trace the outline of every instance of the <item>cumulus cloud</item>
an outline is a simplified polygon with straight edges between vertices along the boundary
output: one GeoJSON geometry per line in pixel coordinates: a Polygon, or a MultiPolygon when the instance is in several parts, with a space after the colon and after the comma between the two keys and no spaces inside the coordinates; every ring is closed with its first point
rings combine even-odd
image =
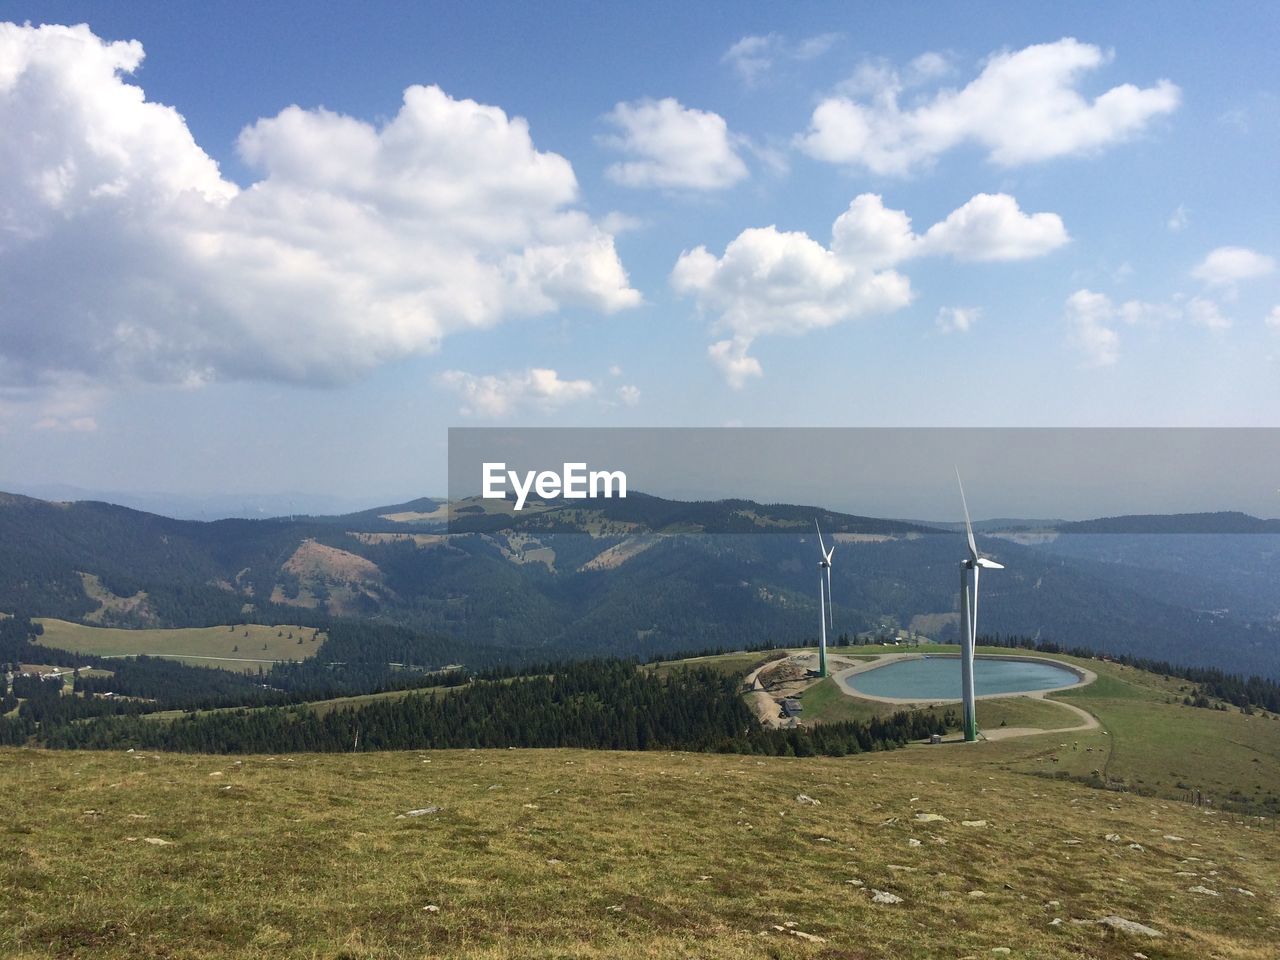
{"type": "Polygon", "coordinates": [[[1055,213],[1042,212],[1031,215],[1024,214],[1013,197],[1003,194],[978,194],[939,223],[932,226],[919,241],[923,252],[950,255],[960,260],[987,261],[1010,261],[1039,257],[1067,243],[1069,239],[1061,218],[1055,213]]]}
{"type": "Polygon", "coordinates": [[[1071,339],[1084,354],[1088,363],[1094,366],[1113,365],[1119,358],[1120,336],[1115,324],[1154,330],[1173,322],[1183,322],[1219,333],[1229,328],[1233,323],[1222,311],[1218,303],[1206,298],[1177,295],[1167,302],[1160,303],[1132,300],[1117,304],[1105,294],[1083,289],[1072,294],[1066,302],[1065,315],[1071,339]]]}
{"type": "Polygon", "coordinates": [[[1066,319],[1071,339],[1085,356],[1087,365],[1098,367],[1114,365],[1119,357],[1119,338],[1117,333],[1110,325],[1116,314],[1115,308],[1110,298],[1103,294],[1083,289],[1071,294],[1066,303],[1066,319]]]}
{"type": "Polygon", "coordinates": [[[939,310],[935,325],[944,333],[968,333],[982,314],[981,308],[960,307],[944,307],[939,310]]]}
{"type": "Polygon", "coordinates": [[[659,100],[646,99],[628,103],[618,103],[605,118],[619,132],[599,137],[602,144],[635,158],[610,165],[605,172],[609,178],[623,186],[697,190],[716,190],[726,188],[748,177],[747,167],[736,151],[725,120],[716,113],[685,107],[672,97],[659,100]]]}
{"type": "Polygon", "coordinates": [[[1272,273],[1275,268],[1275,259],[1244,247],[1224,246],[1212,250],[1192,271],[1192,276],[1211,286],[1233,288],[1238,282],[1258,278],[1272,273]]]}
{"type": "Polygon", "coordinates": [[[1186,306],[1186,316],[1193,323],[1215,332],[1224,330],[1232,326],[1232,321],[1224,315],[1216,302],[1202,298],[1197,297],[1191,299],[1186,306]]]}
{"type": "Polygon", "coordinates": [[[1187,208],[1183,204],[1179,204],[1170,216],[1166,224],[1167,229],[1171,232],[1180,232],[1185,229],[1189,222],[1189,217],[1187,208]]]}
{"type": "Polygon", "coordinates": [[[1273,330],[1280,331],[1280,304],[1273,307],[1265,319],[1265,323],[1273,330]]]}
{"type": "Polygon", "coordinates": [[[709,358],[735,389],[763,373],[759,360],[747,353],[756,339],[764,335],[799,335],[867,315],[891,312],[910,303],[913,296],[908,278],[892,268],[910,259],[930,255],[946,255],[965,260],[1014,260],[1043,254],[1069,240],[1056,214],[1023,214],[1012,196],[978,195],[921,235],[914,232],[906,212],[887,208],[878,194],[862,194],[834,221],[829,248],[802,232],[779,231],[776,226],[746,229],[728,244],[719,258],[702,246],[680,254],[670,279],[676,293],[693,298],[701,312],[715,316],[714,328],[730,335],[708,347],[709,358]]]}
{"type": "Polygon", "coordinates": [[[789,61],[800,62],[814,60],[827,52],[839,38],[839,34],[831,33],[818,34],[798,41],[793,41],[777,32],[764,35],[747,35],[735,42],[721,58],[721,62],[732,67],[747,86],[757,86],[780,63],[789,61]]]}
{"type": "Polygon", "coordinates": [[[458,370],[449,370],[440,375],[439,384],[460,396],[461,400],[460,413],[466,416],[493,418],[505,416],[517,411],[552,412],[566,405],[591,397],[597,390],[590,380],[564,380],[555,369],[531,368],[522,372],[511,372],[498,375],[478,375],[458,370]]]}
{"type": "MultiPolygon", "coordinates": [[[[901,95],[911,78],[879,66],[859,72],[854,82],[820,102],[813,112],[809,130],[798,138],[798,147],[818,160],[865,168],[876,174],[906,175],[952,149],[970,143],[986,150],[991,163],[1006,167],[1094,151],[1142,132],[1153,118],[1172,112],[1179,104],[1180,90],[1167,79],[1145,88],[1123,83],[1088,101],[1077,89],[1085,75],[1111,61],[1112,53],[1068,37],[1059,41],[991,55],[978,76],[961,89],[945,88],[904,108],[901,95]]],[[[919,78],[919,63],[910,70],[919,78]]]]}
{"type": "Polygon", "coordinates": [[[613,237],[578,208],[578,184],[567,159],[535,148],[526,122],[493,106],[453,98],[437,87],[410,86],[396,115],[380,124],[297,105],[245,128],[237,151],[258,179],[244,190],[224,178],[174,108],[148,101],[140,87],[127,81],[144,56],[137,42],[104,42],[86,27],[0,25],[0,266],[0,364],[6,377],[34,383],[59,374],[81,373],[99,381],[134,380],[196,384],[213,380],[255,378],[331,384],[351,379],[386,361],[434,349],[451,333],[575,306],[607,314],[640,303],[615,252],[613,237]]]}
{"type": "Polygon", "coordinates": [[[627,407],[633,407],[639,404],[641,393],[640,389],[633,385],[625,384],[616,389],[617,395],[620,401],[627,407]]]}
{"type": "Polygon", "coordinates": [[[927,51],[913,59],[908,66],[906,77],[906,84],[911,85],[921,83],[947,75],[952,69],[952,64],[946,56],[936,51],[927,51]]]}
{"type": "Polygon", "coordinates": [[[734,338],[716,342],[708,347],[708,356],[731,387],[740,390],[750,378],[762,376],[762,367],[758,359],[745,355],[751,341],[747,338],[734,338]]]}

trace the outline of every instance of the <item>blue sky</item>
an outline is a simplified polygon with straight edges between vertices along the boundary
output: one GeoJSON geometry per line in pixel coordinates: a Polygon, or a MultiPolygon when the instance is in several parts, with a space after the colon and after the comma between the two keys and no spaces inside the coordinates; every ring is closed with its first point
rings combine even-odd
{"type": "Polygon", "coordinates": [[[688,4],[9,4],[2,15],[13,23],[87,25],[78,35],[11,27],[0,52],[0,480],[14,486],[60,481],[98,490],[297,491],[378,502],[442,490],[448,425],[841,426],[1275,426],[1280,406],[1280,240],[1275,168],[1280,145],[1280,91],[1273,48],[1280,17],[1269,4],[1000,5],[688,4]]]}

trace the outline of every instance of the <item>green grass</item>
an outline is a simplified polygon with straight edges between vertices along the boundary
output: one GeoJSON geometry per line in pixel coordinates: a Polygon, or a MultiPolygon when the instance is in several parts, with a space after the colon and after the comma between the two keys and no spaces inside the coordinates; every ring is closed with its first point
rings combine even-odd
{"type": "MultiPolygon", "coordinates": [[[[1222,712],[1183,706],[1181,702],[1193,685],[1181,679],[1164,677],[1110,662],[983,646],[979,654],[1047,657],[1091,670],[1098,676],[1093,683],[1061,691],[1041,700],[1022,696],[978,701],[978,726],[991,733],[1002,725],[1050,730],[1078,725],[1078,716],[1053,703],[1059,699],[1090,712],[1101,722],[1101,730],[1029,737],[983,745],[988,756],[1003,758],[1020,772],[1056,777],[1074,777],[1157,797],[1182,800],[1200,793],[1217,806],[1280,816],[1280,720],[1260,716],[1249,717],[1234,708],[1222,712]]],[[[894,712],[903,707],[844,695],[830,678],[812,686],[802,694],[804,723],[864,720],[894,712]]],[[[852,652],[915,653],[915,649],[877,646],[841,648],[852,652]]],[[[956,648],[930,644],[917,652],[954,652],[956,648]]]]}
{"type": "MultiPolygon", "coordinates": [[[[306,708],[321,717],[335,710],[358,708],[380,700],[396,700],[414,694],[445,695],[456,687],[423,687],[410,689],[386,691],[377,693],[307,702],[297,705],[306,708]]],[[[202,710],[185,710],[179,709],[159,711],[142,715],[149,720],[164,721],[186,716],[243,711],[252,713],[256,711],[274,709],[270,707],[239,707],[233,706],[213,708],[202,710]]]]}
{"type": "Polygon", "coordinates": [[[0,955],[16,960],[59,957],[130,958],[255,956],[320,960],[423,957],[766,958],[982,957],[1008,946],[1014,957],[1067,958],[1272,958],[1279,933],[1280,836],[1270,825],[1007,771],[1001,752],[947,745],[834,760],[567,751],[412,752],[282,758],[0,751],[0,775],[6,784],[5,862],[0,874],[0,955]],[[1117,914],[1161,929],[1161,940],[1146,940],[1068,921],[1117,914]],[[874,905],[871,888],[902,896],[901,905],[874,905]],[[774,929],[789,924],[826,942],[812,943],[774,929]],[[436,814],[398,820],[396,815],[432,804],[436,814]],[[949,822],[917,823],[920,812],[942,814],[949,822]],[[1198,883],[1220,892],[1217,898],[1189,892],[1198,883]],[[821,801],[819,807],[796,802],[801,793],[821,801]]]}
{"type": "Polygon", "coordinates": [[[1166,702],[1181,683],[1130,670],[1125,676],[1113,665],[1102,665],[1098,684],[1069,692],[1070,701],[1100,717],[1107,734],[1091,737],[1087,743],[1095,748],[1093,755],[1076,750],[1058,756],[1057,768],[1074,776],[1092,776],[1095,771],[1106,779],[1138,791],[1181,798],[1199,790],[1217,803],[1280,814],[1280,721],[1269,715],[1248,716],[1234,709],[1223,711],[1182,706],[1180,699],[1166,702]]]}
{"type": "Polygon", "coordinates": [[[46,618],[37,620],[45,630],[36,642],[44,646],[99,656],[134,656],[143,654],[177,660],[199,666],[214,667],[239,672],[252,673],[279,660],[302,660],[314,655],[324,638],[324,633],[312,641],[315,629],[295,626],[238,625],[234,628],[220,627],[164,629],[126,629],[97,627],[46,618]]]}
{"type": "Polygon", "coordinates": [[[1016,727],[1025,727],[1046,730],[1078,726],[1083,722],[1081,718],[1048,700],[1022,696],[977,701],[977,720],[980,730],[998,730],[1001,726],[1016,727]]]}
{"type": "MultiPolygon", "coordinates": [[[[994,729],[1004,725],[1011,727],[1031,727],[1045,730],[1074,726],[1081,722],[1077,716],[1050,702],[1028,697],[1010,697],[977,702],[979,728],[994,729]]],[[[833,679],[827,678],[807,689],[800,698],[804,707],[803,719],[808,722],[864,721],[876,716],[887,716],[907,708],[902,705],[869,700],[844,694],[833,679]]],[[[946,707],[933,707],[925,711],[941,716],[947,711],[946,707]]],[[[960,709],[957,703],[950,708],[955,714],[960,709]]]]}
{"type": "Polygon", "coordinates": [[[742,652],[689,658],[680,660],[664,661],[656,664],[646,665],[646,669],[651,669],[661,675],[665,675],[678,667],[707,667],[717,672],[732,676],[743,676],[756,666],[771,659],[782,655],[777,651],[756,651],[754,652],[742,652]]]}

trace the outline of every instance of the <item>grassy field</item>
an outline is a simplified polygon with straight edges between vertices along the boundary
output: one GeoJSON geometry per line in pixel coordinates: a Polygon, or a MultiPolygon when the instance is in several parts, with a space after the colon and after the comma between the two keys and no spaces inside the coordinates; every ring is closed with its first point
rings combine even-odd
{"type": "Polygon", "coordinates": [[[1273,958],[1280,933],[1280,838],[1274,824],[1033,777],[1008,769],[1028,741],[975,747],[947,745],[833,760],[566,751],[486,751],[243,758],[0,750],[0,774],[7,786],[6,853],[0,873],[0,955],[19,960],[59,957],[130,958],[256,956],[322,960],[419,957],[766,958],[982,957],[1003,946],[1016,958],[1273,958]],[[1113,914],[1151,926],[1163,935],[1155,939],[1085,922],[1113,914]],[[902,902],[876,903],[872,890],[890,893],[902,902]]]}
{"type": "Polygon", "coordinates": [[[730,675],[745,675],[756,666],[770,659],[782,656],[781,652],[771,651],[755,651],[696,657],[678,660],[670,660],[644,666],[648,669],[654,670],[661,675],[665,675],[677,668],[692,668],[707,667],[719,673],[730,675]]]}
{"type": "Polygon", "coordinates": [[[1263,712],[1250,717],[1233,708],[1223,711],[1183,706],[1180,700],[1189,687],[1184,681],[1163,678],[1114,664],[1094,664],[1100,674],[1097,683],[1054,695],[1094,713],[1102,721],[1105,733],[1081,737],[1079,749],[1058,752],[1057,767],[1074,776],[1098,775],[1136,790],[1182,798],[1198,790],[1220,803],[1231,803],[1280,814],[1280,718],[1263,712]]]}
{"type": "MultiPolygon", "coordinates": [[[[1075,726],[1081,722],[1076,715],[1051,702],[1028,697],[1012,697],[977,701],[979,728],[994,731],[1002,726],[1047,729],[1075,726]]],[[[866,720],[876,716],[887,716],[904,709],[902,705],[866,700],[845,695],[833,680],[828,678],[807,689],[801,697],[805,722],[833,722],[845,720],[866,720]]],[[[940,716],[946,712],[946,708],[932,708],[926,711],[940,716]]],[[[951,708],[954,714],[960,712],[958,703],[951,708]]]]}
{"type": "Polygon", "coordinates": [[[96,627],[47,618],[37,620],[45,630],[37,642],[42,645],[77,652],[102,656],[134,656],[143,654],[177,660],[200,666],[215,667],[240,672],[255,672],[279,660],[303,660],[315,654],[325,636],[322,631],[317,639],[312,639],[316,632],[313,628],[294,626],[239,625],[233,628],[221,627],[165,629],[124,629],[96,627]]]}
{"type": "MultiPolygon", "coordinates": [[[[1221,711],[1183,706],[1182,699],[1194,686],[1184,680],[1156,675],[1118,664],[1054,654],[1052,658],[1096,672],[1095,682],[1056,693],[1042,700],[1020,697],[978,701],[979,728],[992,733],[1002,725],[1050,730],[1078,725],[1080,718],[1053,703],[1058,699],[1089,711],[1101,722],[1100,730],[1021,739],[1016,747],[992,744],[982,748],[1006,756],[1015,770],[1046,776],[1073,777],[1168,799],[1207,798],[1216,805],[1280,816],[1280,718],[1263,713],[1249,717],[1233,707],[1221,711]]],[[[893,712],[903,707],[845,696],[831,679],[813,685],[801,695],[805,723],[868,719],[893,712]]],[[[858,652],[902,653],[901,647],[853,647],[858,652]]],[[[982,646],[980,654],[1010,654],[1012,650],[982,646]]],[[[930,645],[919,652],[954,652],[956,648],[930,645]]],[[[1051,656],[1018,650],[1017,655],[1051,656]]]]}

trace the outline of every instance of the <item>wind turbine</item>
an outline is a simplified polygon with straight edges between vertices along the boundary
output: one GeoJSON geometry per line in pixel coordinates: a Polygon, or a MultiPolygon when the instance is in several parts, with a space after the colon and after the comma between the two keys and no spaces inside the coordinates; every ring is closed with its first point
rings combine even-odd
{"type": "Polygon", "coordinates": [[[971,742],[977,740],[976,707],[973,672],[977,622],[979,578],[981,569],[1004,569],[1003,565],[982,556],[978,552],[962,483],[957,467],[956,473],[964,510],[969,557],[961,563],[961,593],[960,597],[962,638],[961,651],[963,713],[963,731],[965,740],[971,742]]]}
{"type": "Polygon", "coordinates": [[[818,564],[820,572],[820,619],[821,623],[819,657],[819,676],[825,678],[828,674],[826,658],[826,638],[829,616],[832,629],[834,631],[833,616],[833,603],[831,599],[831,570],[835,544],[828,550],[825,546],[818,522],[815,518],[815,522],[822,558],[818,564]],[[824,592],[824,571],[825,573],[825,595],[824,592]]]}

